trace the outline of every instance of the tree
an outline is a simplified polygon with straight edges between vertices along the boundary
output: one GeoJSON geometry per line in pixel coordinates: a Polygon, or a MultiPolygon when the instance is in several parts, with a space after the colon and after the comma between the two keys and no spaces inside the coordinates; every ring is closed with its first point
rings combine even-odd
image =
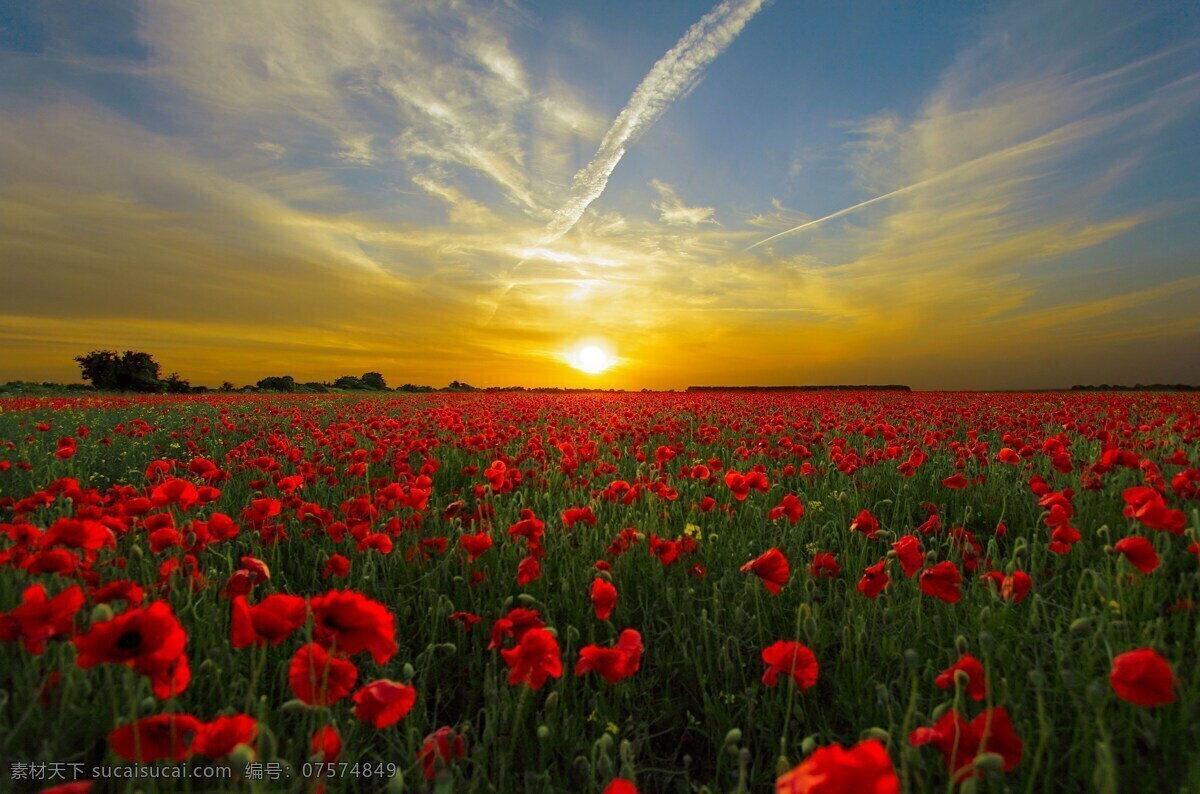
{"type": "Polygon", "coordinates": [[[367,372],[362,375],[360,379],[368,388],[379,390],[386,390],[387,386],[383,376],[377,372],[367,372]]]}
{"type": "Polygon", "coordinates": [[[86,355],[74,358],[80,365],[82,378],[91,382],[95,388],[102,390],[153,392],[162,390],[159,379],[160,367],[147,352],[126,351],[121,356],[115,351],[94,351],[86,355]]]}
{"type": "Polygon", "coordinates": [[[334,388],[352,390],[363,390],[369,387],[361,380],[352,376],[342,376],[333,383],[334,388]]]}
{"type": "Polygon", "coordinates": [[[182,393],[190,393],[192,390],[189,382],[183,379],[176,373],[171,373],[169,377],[159,382],[167,393],[177,394],[182,393]]]}
{"type": "Polygon", "coordinates": [[[270,376],[257,382],[256,386],[261,390],[270,391],[286,392],[290,393],[295,391],[296,386],[293,376],[270,376]]]}

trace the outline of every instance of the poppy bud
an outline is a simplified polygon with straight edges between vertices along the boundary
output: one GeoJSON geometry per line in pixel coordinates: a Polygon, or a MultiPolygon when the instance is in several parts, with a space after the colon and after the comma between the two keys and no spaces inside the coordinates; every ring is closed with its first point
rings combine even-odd
{"type": "Polygon", "coordinates": [[[569,643],[573,644],[579,640],[580,634],[577,628],[573,625],[568,626],[567,637],[569,643]]]}
{"type": "Polygon", "coordinates": [[[860,741],[864,741],[868,739],[876,739],[886,745],[890,744],[890,733],[885,729],[878,727],[871,727],[864,730],[860,735],[860,741]]]}
{"type": "Polygon", "coordinates": [[[1087,617],[1080,617],[1071,622],[1069,626],[1069,632],[1076,635],[1088,632],[1091,627],[1091,619],[1087,617]]]}
{"type": "Polygon", "coordinates": [[[435,652],[440,652],[448,654],[452,654],[457,653],[457,648],[456,643],[446,642],[444,643],[439,643],[432,646],[432,650],[435,652]]]}
{"type": "Polygon", "coordinates": [[[215,662],[210,657],[202,661],[198,667],[198,671],[203,674],[211,674],[216,666],[215,662]]]}
{"type": "Polygon", "coordinates": [[[981,624],[985,624],[990,621],[991,611],[989,606],[984,606],[980,611],[979,616],[981,624]]]}
{"type": "Polygon", "coordinates": [[[1004,765],[1004,759],[1001,755],[996,753],[987,752],[979,755],[975,758],[972,765],[976,769],[982,771],[1000,771],[1004,765]]]}
{"type": "Polygon", "coordinates": [[[386,789],[389,794],[401,794],[406,791],[406,783],[404,777],[403,770],[398,768],[392,777],[388,781],[386,789]]]}
{"type": "Polygon", "coordinates": [[[546,725],[542,724],[537,727],[536,732],[537,738],[540,740],[546,740],[550,735],[550,729],[546,725]]]}
{"type": "Polygon", "coordinates": [[[939,561],[940,554],[937,549],[931,549],[925,552],[925,561],[928,566],[939,561]]]}
{"type": "Polygon", "coordinates": [[[523,593],[517,596],[518,602],[527,607],[533,606],[541,608],[542,606],[536,598],[529,594],[523,593]]]}
{"type": "Polygon", "coordinates": [[[970,676],[966,671],[959,669],[954,672],[954,682],[957,689],[965,689],[970,682],[970,676]]]}
{"type": "Polygon", "coordinates": [[[619,756],[622,761],[622,776],[633,778],[633,771],[631,767],[633,756],[633,751],[631,743],[627,740],[622,740],[619,746],[619,756]]]}
{"type": "Polygon", "coordinates": [[[154,697],[151,696],[144,698],[139,707],[139,712],[143,714],[151,714],[156,713],[159,709],[159,703],[154,697]]]}
{"type": "Polygon", "coordinates": [[[405,663],[401,671],[403,680],[410,681],[415,675],[415,669],[411,663],[405,663]]]}
{"type": "Polygon", "coordinates": [[[994,648],[995,642],[993,635],[986,631],[981,631],[979,635],[979,640],[980,646],[985,655],[990,655],[990,654],[994,648]]]}
{"type": "Polygon", "coordinates": [[[709,536],[709,540],[710,542],[718,540],[719,537],[717,533],[710,533],[709,536]]]}
{"type": "Polygon", "coordinates": [[[817,635],[818,629],[817,621],[811,615],[804,620],[804,632],[806,636],[810,641],[814,640],[817,635]]]}
{"type": "Polygon", "coordinates": [[[1106,524],[1095,530],[1096,535],[1102,540],[1107,541],[1109,537],[1110,533],[1109,526],[1106,524]]]}
{"type": "Polygon", "coordinates": [[[817,748],[816,739],[816,735],[809,735],[802,740],[801,745],[801,753],[805,756],[809,755],[817,748]]]}
{"type": "Polygon", "coordinates": [[[909,648],[904,651],[903,655],[906,663],[912,671],[916,671],[920,664],[920,657],[918,653],[915,649],[909,648]]]}
{"type": "Polygon", "coordinates": [[[308,705],[303,701],[299,699],[291,699],[284,703],[281,708],[285,713],[292,713],[303,712],[308,709],[308,705]]]}
{"type": "Polygon", "coordinates": [[[595,745],[601,752],[606,754],[612,751],[613,744],[613,740],[610,734],[606,732],[600,738],[595,744],[595,745]]]}
{"type": "Polygon", "coordinates": [[[780,755],[777,759],[775,773],[775,777],[779,778],[788,773],[791,768],[790,762],[786,755],[780,755]]]}
{"type": "Polygon", "coordinates": [[[546,714],[551,714],[556,710],[559,703],[559,692],[553,691],[547,697],[544,706],[544,710],[546,714]]]}
{"type": "Polygon", "coordinates": [[[244,769],[247,765],[255,760],[255,754],[253,748],[243,742],[235,746],[228,756],[231,766],[235,769],[244,769]]]}
{"type": "Polygon", "coordinates": [[[131,547],[129,556],[138,560],[142,559],[143,555],[143,551],[141,545],[135,545],[131,547]]]}
{"type": "Polygon", "coordinates": [[[106,604],[98,604],[91,611],[91,623],[105,622],[113,619],[114,615],[113,611],[110,605],[106,604]]]}
{"type": "Polygon", "coordinates": [[[957,652],[961,655],[966,654],[969,647],[966,637],[960,634],[961,635],[956,636],[955,645],[957,652]]]}
{"type": "Polygon", "coordinates": [[[743,736],[742,731],[736,727],[729,730],[726,735],[724,741],[724,746],[727,747],[741,744],[743,736]]]}

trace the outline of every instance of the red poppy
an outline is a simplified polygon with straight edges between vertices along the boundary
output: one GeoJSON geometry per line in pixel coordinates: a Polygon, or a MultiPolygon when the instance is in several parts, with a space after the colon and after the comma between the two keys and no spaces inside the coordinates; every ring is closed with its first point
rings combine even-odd
{"type": "Polygon", "coordinates": [[[321,578],[326,579],[331,577],[344,578],[349,575],[351,564],[349,559],[339,554],[332,554],[326,561],[325,567],[321,578]]]}
{"type": "Polygon", "coordinates": [[[776,781],[776,794],[884,794],[899,794],[899,780],[885,746],[878,739],[870,739],[859,743],[848,749],[836,744],[818,748],[799,765],[776,781]]]}
{"type": "Polygon", "coordinates": [[[1126,505],[1124,515],[1134,518],[1151,529],[1166,531],[1176,534],[1182,534],[1186,525],[1186,516],[1182,511],[1169,509],[1160,493],[1152,488],[1144,486],[1137,486],[1125,490],[1122,495],[1126,505]]]}
{"type": "Polygon", "coordinates": [[[1159,566],[1159,558],[1153,545],[1148,539],[1138,536],[1124,538],[1113,545],[1114,549],[1121,554],[1138,570],[1144,574],[1150,574],[1159,566]]]}
{"type": "Polygon", "coordinates": [[[341,739],[335,728],[328,726],[323,726],[314,733],[311,742],[311,753],[321,762],[328,763],[336,761],[340,754],[342,747],[341,739]]]}
{"type": "Polygon", "coordinates": [[[866,568],[857,586],[858,590],[870,599],[875,599],[889,583],[890,579],[885,569],[886,559],[866,568]]]}
{"type": "Polygon", "coordinates": [[[602,578],[594,579],[590,597],[592,602],[596,618],[600,620],[608,620],[616,604],[618,596],[616,588],[608,581],[602,578]]]}
{"type": "Polygon", "coordinates": [[[236,596],[232,602],[232,618],[231,641],[234,648],[265,644],[278,645],[303,624],[307,618],[307,603],[303,597],[283,594],[271,594],[254,606],[250,606],[244,596],[236,596]]]}
{"type": "Polygon", "coordinates": [[[462,735],[456,734],[450,727],[443,727],[426,737],[421,750],[418,754],[418,759],[421,763],[423,777],[427,780],[433,780],[439,767],[448,768],[454,759],[462,759],[465,754],[465,741],[462,735]]]}
{"type": "Polygon", "coordinates": [[[836,558],[833,554],[825,552],[819,552],[814,557],[809,569],[810,576],[814,578],[836,578],[840,571],[840,567],[837,562],[836,558]]]}
{"type": "Polygon", "coordinates": [[[77,585],[72,586],[52,598],[48,598],[42,584],[34,584],[24,590],[21,604],[7,613],[0,613],[0,641],[11,642],[20,639],[28,652],[39,656],[45,649],[47,641],[55,637],[68,637],[74,633],[74,619],[85,599],[82,589],[77,585]]]}
{"type": "Polygon", "coordinates": [[[481,621],[483,617],[464,611],[458,611],[448,615],[449,619],[461,622],[467,631],[471,631],[473,625],[481,621]]]}
{"type": "Polygon", "coordinates": [[[564,511],[562,515],[562,521],[567,528],[572,528],[574,524],[581,521],[594,528],[597,522],[597,518],[589,505],[581,508],[569,508],[564,511]]]}
{"type": "Polygon", "coordinates": [[[1135,705],[1146,707],[1156,707],[1176,702],[1177,698],[1174,691],[1175,678],[1170,665],[1158,652],[1151,648],[1142,648],[1122,653],[1113,659],[1110,681],[1112,687],[1118,696],[1135,705]]]}
{"type": "Polygon", "coordinates": [[[1004,706],[986,710],[969,723],[955,710],[948,710],[933,727],[919,728],[910,733],[909,742],[913,747],[931,743],[943,754],[949,773],[956,779],[977,774],[970,765],[978,754],[989,752],[999,754],[1003,760],[1003,769],[1008,772],[1019,764],[1023,750],[1023,742],[1016,734],[1010,718],[1004,706]],[[986,732],[987,742],[983,741],[986,732]]]}
{"type": "Polygon", "coordinates": [[[942,480],[942,484],[946,487],[952,489],[964,489],[969,485],[969,481],[962,473],[956,473],[956,474],[942,480]]]}
{"type": "Polygon", "coordinates": [[[614,778],[603,790],[602,794],[638,794],[638,790],[634,783],[622,778],[614,778]]]}
{"type": "Polygon", "coordinates": [[[892,547],[901,563],[902,567],[907,578],[911,578],[920,570],[924,563],[924,554],[920,548],[920,543],[916,535],[906,535],[894,543],[892,547]]]}
{"type": "Polygon", "coordinates": [[[778,594],[783,586],[787,583],[790,573],[788,561],[779,549],[773,547],[760,556],[742,566],[740,572],[752,572],[761,578],[768,591],[772,594],[778,594]]]}
{"type": "Polygon", "coordinates": [[[417,692],[412,686],[385,679],[369,683],[353,695],[353,699],[356,704],[355,715],[361,721],[371,723],[377,729],[382,729],[395,723],[407,715],[415,703],[417,692]]]}
{"type": "Polygon", "coordinates": [[[872,539],[876,538],[880,527],[878,520],[870,511],[863,509],[850,525],[850,532],[859,532],[872,539]]]}
{"type": "Polygon", "coordinates": [[[525,633],[533,629],[543,628],[545,624],[541,621],[537,610],[518,607],[512,610],[493,624],[489,649],[495,649],[500,647],[505,637],[511,637],[516,643],[520,642],[525,633]]]}
{"type": "Polygon", "coordinates": [[[107,734],[110,747],[116,755],[128,761],[147,763],[160,760],[182,761],[189,756],[194,736],[203,724],[194,717],[186,714],[161,714],[144,718],[118,728],[107,734]]]}
{"type": "Polygon", "coordinates": [[[504,661],[510,668],[509,683],[514,685],[524,683],[534,689],[540,689],[548,677],[561,677],[562,667],[559,647],[555,636],[544,628],[534,628],[525,632],[515,647],[500,651],[504,661]]]}
{"type": "Polygon", "coordinates": [[[593,645],[583,647],[580,651],[580,658],[575,668],[575,675],[580,676],[592,671],[597,672],[607,683],[614,684],[635,673],[639,670],[643,647],[640,633],[632,629],[625,629],[621,634],[615,647],[609,648],[593,645]]]}
{"type": "Polygon", "coordinates": [[[289,684],[297,698],[310,705],[325,706],[339,701],[350,693],[357,679],[358,671],[354,664],[346,660],[328,654],[324,647],[316,643],[311,643],[300,648],[293,657],[289,666],[289,684]]]}
{"type": "Polygon", "coordinates": [[[473,562],[493,546],[493,540],[490,534],[486,532],[480,532],[475,534],[464,534],[460,536],[460,544],[468,553],[468,561],[473,562]]]}
{"type": "Polygon", "coordinates": [[[517,585],[523,586],[539,579],[541,575],[540,564],[535,557],[530,556],[522,559],[518,565],[517,574],[517,585]]]}
{"type": "Polygon", "coordinates": [[[816,684],[818,673],[818,661],[810,648],[798,642],[780,640],[762,651],[762,660],[769,666],[762,677],[763,684],[773,688],[777,683],[778,676],[782,673],[790,676],[801,690],[805,690],[816,684]]]}
{"type": "Polygon", "coordinates": [[[192,749],[195,753],[213,759],[225,757],[239,744],[250,744],[257,735],[258,725],[254,718],[245,714],[238,714],[231,716],[222,716],[200,726],[193,740],[192,749]]]}
{"type": "Polygon", "coordinates": [[[369,651],[377,664],[384,665],[399,649],[394,639],[395,621],[393,616],[384,605],[354,591],[331,590],[323,595],[314,597],[310,601],[314,622],[314,634],[317,642],[327,645],[348,656],[364,651],[369,651]]]}
{"type": "Polygon", "coordinates": [[[1015,571],[1011,574],[1004,577],[1001,586],[1001,594],[1004,599],[1017,603],[1024,599],[1032,587],[1032,579],[1028,574],[1022,571],[1015,571]]]}
{"type": "Polygon", "coordinates": [[[797,523],[804,514],[804,507],[799,497],[793,494],[787,494],[783,498],[779,505],[773,508],[768,511],[768,520],[775,521],[782,517],[787,517],[791,523],[797,523]]]}
{"type": "Polygon", "coordinates": [[[87,633],[76,638],[74,642],[77,650],[76,664],[84,670],[99,664],[127,664],[140,674],[150,678],[156,696],[162,699],[182,693],[191,677],[184,650],[188,637],[166,601],[156,601],[145,608],[133,608],[110,620],[94,624],[87,633]]]}
{"type": "Polygon", "coordinates": [[[962,582],[961,575],[954,563],[949,561],[943,561],[922,573],[920,579],[920,588],[925,595],[938,598],[950,604],[957,603],[962,597],[960,586],[962,582]]]}
{"type": "Polygon", "coordinates": [[[943,691],[955,686],[955,674],[960,671],[968,677],[965,691],[968,696],[977,701],[986,699],[987,685],[984,669],[981,662],[971,655],[963,655],[954,665],[941,672],[936,679],[936,686],[943,691]]]}

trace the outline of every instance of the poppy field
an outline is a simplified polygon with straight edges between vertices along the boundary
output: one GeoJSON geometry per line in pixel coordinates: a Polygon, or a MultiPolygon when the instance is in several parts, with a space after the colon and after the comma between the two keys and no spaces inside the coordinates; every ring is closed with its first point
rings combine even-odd
{"type": "Polygon", "coordinates": [[[623,394],[233,395],[2,399],[0,406],[0,757],[4,790],[570,792],[1200,791],[1200,623],[1200,397],[1179,394],[1105,393],[712,392],[623,394]]]}

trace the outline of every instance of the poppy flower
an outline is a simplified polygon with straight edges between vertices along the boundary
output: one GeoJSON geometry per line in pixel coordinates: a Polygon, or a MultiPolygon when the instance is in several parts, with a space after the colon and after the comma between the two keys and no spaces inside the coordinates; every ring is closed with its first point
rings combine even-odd
{"type": "Polygon", "coordinates": [[[194,753],[213,759],[217,759],[227,756],[238,744],[250,744],[257,734],[258,728],[256,719],[243,713],[230,716],[222,716],[200,726],[193,740],[192,749],[194,753]]]}
{"type": "Polygon", "coordinates": [[[110,620],[97,623],[74,641],[77,651],[76,663],[81,668],[88,669],[99,664],[127,664],[140,674],[150,678],[156,696],[162,699],[182,693],[191,677],[184,650],[188,637],[166,601],[156,601],[145,608],[132,608],[110,620]]]}
{"type": "Polygon", "coordinates": [[[348,577],[351,565],[350,560],[340,554],[332,554],[326,561],[325,567],[322,574],[322,578],[325,579],[332,577],[343,578],[348,577]]]}
{"type": "Polygon", "coordinates": [[[1004,599],[1014,603],[1018,603],[1025,598],[1032,586],[1032,578],[1026,573],[1022,571],[1014,571],[1011,575],[1005,576],[1001,584],[1001,594],[1004,599]]]}
{"type": "Polygon", "coordinates": [[[481,621],[483,618],[470,612],[460,611],[449,614],[449,619],[461,622],[467,631],[470,632],[473,625],[481,621]]]}
{"type": "Polygon", "coordinates": [[[310,746],[312,755],[317,756],[319,761],[327,763],[336,761],[340,754],[342,747],[341,737],[332,726],[324,726],[315,730],[310,746]]]}
{"type": "Polygon", "coordinates": [[[580,658],[575,668],[575,675],[580,676],[592,671],[597,672],[607,683],[614,684],[635,673],[639,669],[643,647],[640,633],[632,629],[625,629],[621,634],[615,647],[609,648],[592,645],[583,647],[580,651],[580,658]]]}
{"type": "Polygon", "coordinates": [[[944,486],[951,489],[964,489],[969,485],[969,481],[962,473],[956,473],[956,474],[942,480],[943,487],[944,486]]]}
{"type": "Polygon", "coordinates": [[[383,604],[350,590],[342,591],[333,590],[309,600],[314,620],[314,636],[318,642],[327,645],[348,656],[364,651],[369,651],[377,664],[384,665],[399,649],[394,639],[395,629],[394,617],[383,604]]]}
{"type": "Polygon", "coordinates": [[[522,559],[518,565],[517,574],[517,585],[522,586],[528,584],[539,579],[541,575],[540,564],[536,557],[530,556],[522,559]]]}
{"type": "Polygon", "coordinates": [[[987,690],[987,684],[984,669],[981,662],[971,655],[963,655],[954,665],[941,672],[937,677],[935,683],[939,689],[946,690],[955,686],[955,673],[962,671],[968,678],[965,691],[968,696],[977,701],[981,701],[986,698],[987,690]]]}
{"type": "Polygon", "coordinates": [[[300,648],[293,657],[289,666],[289,684],[296,697],[309,705],[326,706],[338,701],[350,694],[359,672],[353,663],[331,655],[319,644],[311,643],[300,648]]]}
{"type": "Polygon", "coordinates": [[[826,552],[819,552],[814,557],[809,569],[810,576],[814,578],[836,578],[840,571],[840,567],[838,564],[834,555],[826,552]]]}
{"type": "Polygon", "coordinates": [[[914,747],[930,743],[942,753],[949,773],[956,779],[976,774],[970,765],[976,756],[982,753],[996,753],[1002,757],[1004,770],[1009,771],[1018,765],[1022,757],[1023,743],[1016,733],[1006,709],[1002,706],[986,710],[968,723],[957,710],[946,711],[934,726],[913,730],[909,736],[909,743],[914,747]],[[983,741],[986,732],[988,741],[983,741]]]}
{"type": "Polygon", "coordinates": [[[618,596],[616,588],[609,582],[602,578],[594,579],[590,597],[592,602],[596,618],[600,620],[608,620],[616,604],[618,596]]]}
{"type": "Polygon", "coordinates": [[[1162,495],[1151,487],[1137,486],[1125,490],[1122,495],[1125,502],[1124,515],[1137,520],[1149,528],[1169,532],[1173,534],[1182,534],[1186,525],[1186,515],[1181,511],[1168,508],[1162,495]]]}
{"type": "Polygon", "coordinates": [[[885,569],[887,559],[884,559],[874,565],[870,566],[865,569],[862,577],[856,588],[867,597],[874,600],[889,583],[890,579],[885,569]]]}
{"type": "Polygon", "coordinates": [[[520,642],[525,633],[533,629],[543,628],[545,624],[541,620],[537,610],[518,607],[512,610],[493,624],[489,649],[499,648],[506,637],[512,638],[516,643],[520,642]]]}
{"type": "Polygon", "coordinates": [[[473,562],[477,559],[485,552],[493,546],[493,540],[490,534],[486,532],[480,532],[475,534],[464,534],[460,536],[460,544],[468,553],[468,562],[473,562]]]}
{"type": "Polygon", "coordinates": [[[779,549],[773,547],[760,556],[740,567],[741,572],[752,572],[761,578],[768,591],[772,594],[778,594],[783,586],[787,583],[790,573],[788,560],[779,549]]]}
{"type": "Polygon", "coordinates": [[[52,598],[48,598],[42,584],[34,584],[24,590],[21,604],[7,613],[0,613],[0,640],[11,642],[20,639],[29,654],[38,655],[44,652],[47,641],[57,636],[67,637],[74,633],[74,618],[83,605],[85,599],[82,589],[77,585],[72,586],[52,598]]]}
{"type": "Polygon", "coordinates": [[[1152,708],[1173,703],[1177,700],[1174,690],[1175,678],[1170,665],[1158,652],[1151,648],[1142,648],[1123,653],[1114,658],[1110,675],[1110,684],[1118,696],[1135,705],[1152,708]]]}
{"type": "Polygon", "coordinates": [[[816,683],[818,675],[818,661],[810,648],[798,642],[780,640],[762,651],[762,660],[769,666],[762,677],[763,684],[773,688],[776,684],[780,673],[790,676],[802,691],[808,689],[816,683]]]}
{"type": "Polygon", "coordinates": [[[250,606],[244,596],[236,596],[232,602],[231,644],[236,648],[265,644],[278,645],[307,620],[307,603],[303,597],[283,594],[271,594],[254,606],[250,606]]]}
{"type": "Polygon", "coordinates": [[[850,525],[850,531],[864,534],[867,538],[872,539],[876,538],[880,527],[878,520],[869,510],[863,509],[850,525]]]}
{"type": "Polygon", "coordinates": [[[569,508],[564,511],[562,515],[563,524],[568,528],[573,528],[574,524],[582,521],[588,525],[594,527],[597,522],[597,518],[589,505],[581,508],[569,508]]]}
{"type": "Polygon", "coordinates": [[[892,547],[901,563],[902,567],[907,578],[911,578],[920,570],[924,563],[924,554],[920,548],[920,543],[916,535],[906,535],[894,543],[892,547]]]}
{"type": "Polygon", "coordinates": [[[524,683],[534,689],[540,689],[549,677],[562,677],[562,665],[559,646],[554,635],[546,629],[534,628],[525,632],[515,647],[500,651],[505,663],[510,667],[509,684],[514,685],[524,683]]]}
{"type": "Polygon", "coordinates": [[[776,781],[775,794],[899,794],[899,780],[885,746],[876,738],[858,743],[847,750],[838,743],[816,749],[799,765],[776,781]]]}
{"type": "Polygon", "coordinates": [[[768,511],[768,519],[774,521],[786,516],[791,523],[797,523],[804,514],[804,507],[799,497],[793,494],[787,494],[783,498],[780,504],[768,511]]]}
{"type": "Polygon", "coordinates": [[[115,754],[125,760],[141,763],[148,763],[160,760],[182,761],[190,755],[193,738],[203,725],[199,720],[187,714],[161,714],[140,719],[135,722],[119,727],[108,734],[109,745],[115,754]]]}
{"type": "Polygon", "coordinates": [[[448,768],[454,759],[462,759],[465,754],[465,741],[462,735],[455,733],[450,727],[442,727],[425,738],[422,748],[418,755],[418,759],[421,763],[423,777],[427,780],[434,780],[438,767],[448,768]]]}
{"type": "Polygon", "coordinates": [[[938,598],[950,604],[957,603],[962,597],[960,586],[962,582],[961,575],[954,563],[949,561],[943,561],[922,573],[920,579],[920,588],[925,595],[938,598]]]}
{"type": "Polygon", "coordinates": [[[1114,544],[1114,549],[1121,554],[1138,570],[1144,574],[1150,574],[1159,566],[1159,558],[1153,545],[1148,539],[1138,536],[1134,536],[1122,539],[1114,544]]]}
{"type": "Polygon", "coordinates": [[[638,794],[638,790],[633,782],[627,780],[622,778],[614,778],[603,790],[602,794],[638,794]]]}
{"type": "Polygon", "coordinates": [[[414,687],[389,680],[385,679],[369,683],[352,696],[355,703],[355,716],[361,721],[371,723],[377,729],[382,729],[396,723],[406,715],[415,703],[417,693],[414,687]]]}

